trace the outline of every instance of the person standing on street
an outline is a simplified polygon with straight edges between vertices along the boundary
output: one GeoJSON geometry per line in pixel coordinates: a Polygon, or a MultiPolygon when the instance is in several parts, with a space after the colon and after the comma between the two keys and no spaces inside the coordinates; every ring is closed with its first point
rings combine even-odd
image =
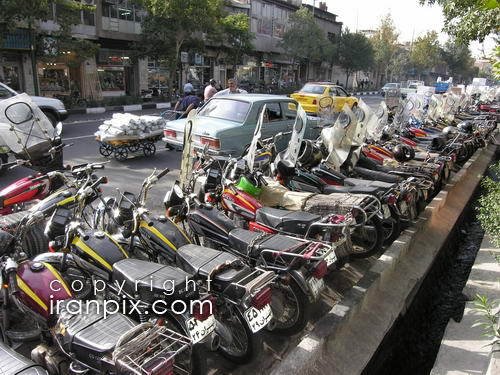
{"type": "Polygon", "coordinates": [[[228,88],[224,90],[218,92],[212,97],[215,97],[233,94],[245,94],[249,93],[245,90],[237,88],[237,83],[236,79],[233,78],[228,80],[228,88]]]}
{"type": "Polygon", "coordinates": [[[187,93],[192,93],[194,90],[193,86],[190,80],[188,80],[188,82],[184,85],[184,89],[183,90],[185,95],[189,94],[187,93]]]}
{"type": "Polygon", "coordinates": [[[216,83],[215,79],[211,78],[209,82],[209,85],[206,86],[204,90],[204,99],[205,103],[207,101],[217,93],[216,84],[216,83]]]}

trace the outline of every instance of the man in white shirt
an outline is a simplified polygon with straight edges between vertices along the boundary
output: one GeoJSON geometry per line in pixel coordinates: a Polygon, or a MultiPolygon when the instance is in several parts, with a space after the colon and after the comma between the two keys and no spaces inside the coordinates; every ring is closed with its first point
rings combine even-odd
{"type": "Polygon", "coordinates": [[[206,86],[204,92],[204,99],[205,103],[207,101],[213,96],[217,93],[216,85],[216,81],[214,79],[210,79],[209,83],[210,84],[206,86]]]}
{"type": "Polygon", "coordinates": [[[222,95],[239,94],[245,94],[249,93],[245,90],[237,88],[237,84],[236,79],[229,79],[228,82],[228,88],[224,90],[222,90],[216,93],[213,97],[224,96],[222,95]]]}

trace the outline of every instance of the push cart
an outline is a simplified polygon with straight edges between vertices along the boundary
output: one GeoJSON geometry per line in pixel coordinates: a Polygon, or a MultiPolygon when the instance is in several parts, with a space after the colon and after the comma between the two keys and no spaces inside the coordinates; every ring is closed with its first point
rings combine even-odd
{"type": "Polygon", "coordinates": [[[99,151],[102,156],[107,157],[113,157],[119,161],[123,161],[127,159],[130,153],[136,153],[141,151],[146,156],[153,156],[156,152],[156,147],[155,142],[161,140],[163,130],[159,129],[143,135],[124,135],[113,137],[109,137],[101,138],[101,136],[97,135],[95,140],[99,142],[99,151]]]}

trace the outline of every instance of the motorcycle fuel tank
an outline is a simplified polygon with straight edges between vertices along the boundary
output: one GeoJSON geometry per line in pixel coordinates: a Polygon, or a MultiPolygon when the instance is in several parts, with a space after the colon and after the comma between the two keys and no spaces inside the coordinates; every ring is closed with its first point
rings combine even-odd
{"type": "Polygon", "coordinates": [[[225,189],[222,194],[221,198],[221,202],[224,210],[233,212],[247,219],[254,220],[257,209],[261,208],[263,206],[259,201],[249,194],[245,192],[233,189],[225,189]]]}
{"type": "Polygon", "coordinates": [[[48,319],[50,315],[54,312],[58,301],[69,299],[73,297],[69,287],[63,279],[57,270],[47,263],[27,261],[19,265],[17,271],[17,283],[20,291],[19,298],[23,304],[38,314],[45,319],[48,319]]]}
{"type": "Polygon", "coordinates": [[[48,191],[50,183],[48,178],[40,181],[33,182],[34,176],[29,176],[18,180],[1,190],[0,191],[0,208],[2,208],[21,203],[35,199],[41,199],[48,191]]]}
{"type": "Polygon", "coordinates": [[[99,231],[89,230],[84,232],[84,236],[75,236],[72,241],[72,249],[76,254],[100,268],[110,273],[113,271],[113,264],[121,260],[128,258],[128,254],[109,234],[99,231]]]}

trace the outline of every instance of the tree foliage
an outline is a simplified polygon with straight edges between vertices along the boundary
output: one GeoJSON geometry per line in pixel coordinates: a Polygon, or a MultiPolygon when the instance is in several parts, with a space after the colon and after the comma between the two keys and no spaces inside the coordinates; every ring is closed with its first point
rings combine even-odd
{"type": "Polygon", "coordinates": [[[342,33],[339,39],[337,49],[337,63],[343,69],[346,74],[346,87],[347,87],[349,76],[356,71],[367,70],[372,67],[374,60],[374,52],[371,43],[367,37],[360,33],[351,33],[347,30],[342,33]]]}
{"type": "Polygon", "coordinates": [[[499,184],[500,176],[500,162],[498,162],[489,168],[489,175],[482,180],[481,185],[483,189],[483,193],[479,200],[478,217],[482,226],[489,235],[492,241],[496,246],[500,246],[500,182],[499,184]]]}
{"type": "Polygon", "coordinates": [[[434,31],[429,31],[423,36],[417,38],[412,47],[410,58],[412,64],[420,74],[433,68],[441,61],[442,52],[438,39],[438,34],[434,31]]]}
{"type": "Polygon", "coordinates": [[[500,8],[500,4],[498,0],[419,0],[421,4],[429,4],[431,5],[436,3],[442,6],[445,19],[444,31],[456,38],[457,42],[468,45],[471,40],[483,41],[485,37],[491,34],[498,34],[499,30],[500,8]]]}
{"type": "Polygon", "coordinates": [[[387,79],[390,64],[394,57],[398,49],[398,34],[394,25],[391,15],[387,14],[381,21],[379,26],[372,37],[370,38],[374,52],[374,58],[376,74],[378,76],[383,73],[387,79]]]}
{"type": "Polygon", "coordinates": [[[28,29],[37,34],[35,44],[38,55],[51,59],[71,51],[73,56],[77,61],[95,54],[97,47],[93,42],[83,39],[77,39],[72,37],[72,27],[80,23],[80,12],[83,10],[91,11],[95,10],[95,6],[91,6],[72,0],[24,0],[21,2],[17,0],[0,0],[0,42],[7,34],[19,27],[28,29]],[[35,27],[37,21],[45,21],[53,18],[52,7],[54,3],[57,9],[54,21],[59,25],[58,29],[50,33],[50,39],[44,38],[46,35],[35,27]]]}
{"type": "Polygon", "coordinates": [[[323,31],[314,20],[312,13],[306,7],[302,7],[294,13],[289,16],[289,26],[283,36],[280,46],[284,49],[286,54],[291,57],[294,61],[304,63],[315,62],[319,62],[327,59],[331,59],[332,53],[332,44],[327,39],[323,31]]]}
{"type": "Polygon", "coordinates": [[[254,38],[254,34],[250,32],[250,21],[248,15],[241,13],[229,14],[219,20],[212,31],[207,35],[207,42],[211,45],[218,47],[218,53],[224,52],[225,56],[226,62],[234,66],[241,63],[243,56],[252,52],[254,49],[252,42],[254,38]]]}
{"type": "Polygon", "coordinates": [[[442,52],[443,59],[447,66],[450,75],[454,77],[454,81],[470,80],[475,75],[477,70],[474,66],[474,60],[467,46],[460,44],[453,40],[448,40],[444,45],[442,52]]]}

